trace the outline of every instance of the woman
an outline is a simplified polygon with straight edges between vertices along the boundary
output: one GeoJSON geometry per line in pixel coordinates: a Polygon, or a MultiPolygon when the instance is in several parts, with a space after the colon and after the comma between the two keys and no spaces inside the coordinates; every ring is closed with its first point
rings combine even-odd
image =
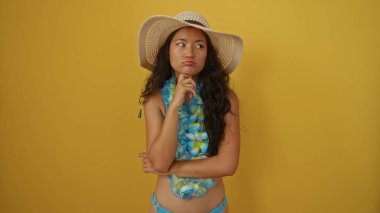
{"type": "Polygon", "coordinates": [[[222,177],[233,175],[238,166],[240,137],[239,128],[239,114],[238,99],[236,95],[228,86],[229,78],[228,74],[232,72],[238,64],[242,53],[242,41],[238,36],[214,31],[210,29],[206,19],[196,12],[183,12],[174,17],[164,16],[154,16],[145,21],[139,33],[139,49],[141,66],[152,72],[140,97],[140,103],[144,105],[146,128],[146,152],[140,153],[144,172],[158,174],[158,179],[149,212],[228,212],[227,201],[222,177]]]}

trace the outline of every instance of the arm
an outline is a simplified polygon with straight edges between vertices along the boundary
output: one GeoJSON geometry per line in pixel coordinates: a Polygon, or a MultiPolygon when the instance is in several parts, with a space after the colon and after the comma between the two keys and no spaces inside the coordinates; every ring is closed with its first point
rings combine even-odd
{"type": "Polygon", "coordinates": [[[177,146],[178,124],[178,112],[180,107],[183,103],[187,94],[191,99],[191,95],[195,95],[195,82],[190,78],[184,75],[179,75],[178,82],[171,102],[164,118],[161,110],[164,106],[161,94],[158,90],[153,93],[147,103],[144,104],[144,108],[146,127],[146,135],[147,143],[146,158],[150,161],[153,168],[158,172],[166,172],[174,161],[177,146]]]}
{"type": "Polygon", "coordinates": [[[162,101],[161,95],[159,91],[155,91],[144,105],[144,109],[146,129],[146,149],[147,157],[152,164],[153,168],[160,172],[165,171],[173,163],[177,142],[178,114],[178,110],[170,107],[166,114],[166,118],[164,119],[161,108],[164,108],[162,101]]]}
{"type": "Polygon", "coordinates": [[[232,113],[230,112],[226,114],[225,119],[226,123],[224,140],[223,138],[219,148],[219,153],[215,156],[210,157],[205,159],[186,161],[178,161],[173,163],[168,172],[170,174],[174,174],[181,177],[204,178],[212,178],[227,176],[232,176],[235,172],[238,166],[239,161],[240,139],[239,112],[238,99],[236,95],[231,91],[228,95],[231,105],[231,109],[232,113]]]}

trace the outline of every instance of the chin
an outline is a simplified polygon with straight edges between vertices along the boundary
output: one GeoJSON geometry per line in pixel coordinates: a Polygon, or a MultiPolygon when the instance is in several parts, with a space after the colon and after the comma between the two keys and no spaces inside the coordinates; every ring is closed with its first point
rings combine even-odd
{"type": "Polygon", "coordinates": [[[179,72],[179,73],[184,74],[191,76],[197,76],[201,71],[202,70],[198,70],[185,68],[186,69],[184,69],[180,71],[179,72]]]}

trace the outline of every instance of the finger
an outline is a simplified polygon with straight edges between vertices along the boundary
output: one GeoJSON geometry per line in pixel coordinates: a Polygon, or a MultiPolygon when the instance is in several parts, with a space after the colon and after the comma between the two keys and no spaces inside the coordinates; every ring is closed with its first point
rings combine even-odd
{"type": "Polygon", "coordinates": [[[190,85],[185,85],[187,86],[184,86],[186,90],[186,92],[192,96],[195,96],[196,95],[196,91],[194,87],[190,85]]]}
{"type": "Polygon", "coordinates": [[[144,152],[140,152],[142,153],[138,153],[138,157],[145,157],[146,155],[146,153],[144,152]]]}
{"type": "Polygon", "coordinates": [[[197,89],[193,88],[192,87],[191,92],[193,96],[196,96],[196,90],[197,89]]]}
{"type": "Polygon", "coordinates": [[[187,84],[186,85],[192,89],[194,92],[196,90],[196,86],[194,82],[193,81],[187,84]]]}
{"type": "Polygon", "coordinates": [[[180,74],[179,79],[178,77],[178,82],[177,83],[181,82],[186,81],[192,80],[192,76],[184,74],[180,74]]]}
{"type": "Polygon", "coordinates": [[[195,89],[195,85],[191,83],[182,83],[181,85],[184,87],[193,89],[194,91],[195,89]]]}
{"type": "Polygon", "coordinates": [[[194,95],[193,88],[189,87],[187,88],[186,89],[186,98],[191,99],[192,99],[192,98],[194,95]]]}
{"type": "Polygon", "coordinates": [[[186,78],[182,81],[180,82],[193,85],[195,87],[196,84],[194,80],[193,80],[190,76],[186,78]]]}
{"type": "Polygon", "coordinates": [[[149,161],[145,160],[143,162],[144,165],[150,166],[151,164],[149,161]]]}
{"type": "Polygon", "coordinates": [[[193,96],[191,92],[188,92],[187,95],[188,102],[190,102],[191,101],[193,96]]]}
{"type": "Polygon", "coordinates": [[[190,86],[184,86],[184,91],[185,89],[184,94],[184,98],[187,100],[185,101],[190,101],[194,95],[193,88],[190,86]]]}
{"type": "Polygon", "coordinates": [[[182,82],[185,78],[187,76],[184,74],[180,74],[178,78],[177,84],[178,83],[182,82]]]}
{"type": "Polygon", "coordinates": [[[150,172],[153,170],[149,167],[143,167],[143,169],[145,173],[150,172]]]}

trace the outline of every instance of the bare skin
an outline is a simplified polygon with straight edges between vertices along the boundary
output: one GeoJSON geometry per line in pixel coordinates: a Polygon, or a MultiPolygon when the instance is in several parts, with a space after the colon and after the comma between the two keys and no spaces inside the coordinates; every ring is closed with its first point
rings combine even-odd
{"type": "MultiPolygon", "coordinates": [[[[175,91],[167,112],[165,112],[165,106],[160,91],[154,91],[150,97],[148,102],[144,104],[144,108],[146,127],[147,148],[145,152],[138,154],[142,158],[143,172],[157,174],[158,176],[155,192],[158,202],[165,208],[173,212],[187,212],[198,213],[208,212],[218,206],[222,201],[225,196],[225,191],[222,177],[233,175],[237,168],[239,159],[240,138],[239,121],[239,109],[237,96],[231,91],[227,94],[231,104],[231,112],[227,113],[225,117],[226,124],[224,137],[220,144],[218,155],[204,159],[187,161],[174,161],[177,143],[178,113],[180,106],[192,98],[195,94],[195,83],[198,75],[204,67],[207,54],[207,49],[206,40],[202,31],[194,28],[190,28],[186,27],[179,30],[173,38],[170,47],[170,62],[178,79],[175,91]],[[170,181],[167,176],[173,174],[182,177],[205,178],[216,178],[217,182],[215,186],[209,190],[204,197],[187,200],[181,200],[172,193],[169,186],[170,181]]],[[[157,212],[151,204],[149,212],[157,212]]],[[[224,212],[229,212],[227,207],[224,212]]]]}

